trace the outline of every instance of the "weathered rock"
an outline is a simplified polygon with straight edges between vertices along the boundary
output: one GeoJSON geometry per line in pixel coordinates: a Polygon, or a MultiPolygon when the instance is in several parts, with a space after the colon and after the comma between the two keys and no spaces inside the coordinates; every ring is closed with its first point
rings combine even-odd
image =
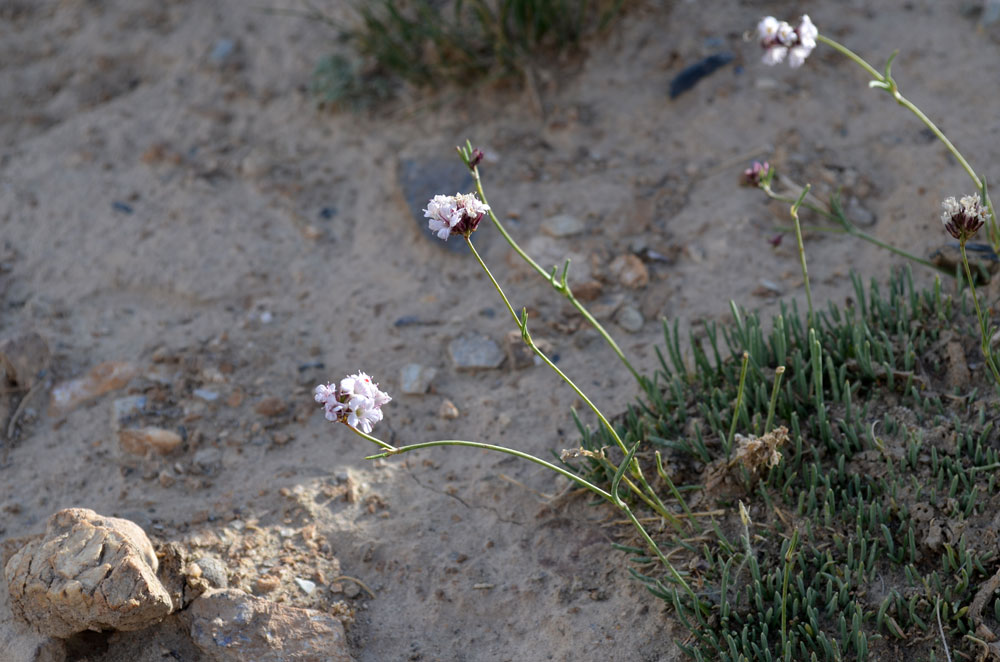
{"type": "Polygon", "coordinates": [[[466,333],[452,340],[448,347],[449,353],[457,368],[469,370],[480,369],[494,369],[499,367],[505,357],[503,351],[496,342],[489,337],[470,333],[466,333]]]}
{"type": "Polygon", "coordinates": [[[435,368],[429,367],[414,363],[403,365],[400,375],[400,387],[403,393],[411,395],[418,395],[426,393],[430,388],[431,384],[437,373],[435,368]]]}
{"type": "MultiPolygon", "coordinates": [[[[0,658],[5,662],[62,662],[67,658],[64,643],[58,639],[39,634],[22,621],[14,616],[11,610],[6,581],[0,581],[0,658]]],[[[28,538],[10,539],[0,542],[0,569],[5,565],[8,558],[25,544],[39,536],[33,536],[28,538]]]]}
{"type": "Polygon", "coordinates": [[[167,455],[179,447],[184,441],[178,433],[166,429],[151,427],[146,427],[139,429],[122,429],[118,431],[119,444],[122,450],[132,455],[143,456],[153,453],[161,455],[167,455]]]}
{"type": "Polygon", "coordinates": [[[151,544],[142,529],[131,521],[101,516],[89,509],[71,508],[56,512],[49,520],[44,535],[28,543],[13,555],[4,568],[13,613],[42,634],[63,638],[87,630],[138,630],[156,622],[169,614],[172,608],[171,598],[156,576],[158,561],[151,544]]]}
{"type": "Polygon", "coordinates": [[[96,365],[84,376],[58,384],[52,390],[50,401],[50,411],[55,416],[63,416],[85,403],[95,399],[108,392],[122,388],[128,384],[138,371],[131,363],[119,361],[110,361],[96,365]]]}
{"type": "Polygon", "coordinates": [[[208,591],[193,602],[181,616],[189,625],[192,639],[204,654],[206,662],[243,662],[250,659],[256,662],[354,662],[347,646],[342,624],[330,615],[315,610],[290,607],[250,595],[234,589],[208,591]]]}
{"type": "Polygon", "coordinates": [[[61,640],[37,633],[21,621],[15,618],[9,607],[9,597],[5,583],[0,581],[0,657],[5,662],[63,662],[66,658],[65,646],[61,640]]]}
{"type": "Polygon", "coordinates": [[[618,280],[623,285],[631,289],[637,289],[645,287],[649,282],[649,273],[647,268],[643,262],[637,256],[630,254],[623,254],[614,259],[609,266],[609,270],[618,280]]]}
{"type": "Polygon", "coordinates": [[[542,231],[552,237],[560,238],[573,236],[582,233],[586,228],[585,224],[580,220],[573,216],[565,214],[560,214],[544,220],[541,224],[542,231]]]}
{"type": "Polygon", "coordinates": [[[640,310],[631,305],[625,305],[617,313],[615,320],[620,327],[626,331],[632,333],[636,333],[641,330],[645,320],[640,310]]]}

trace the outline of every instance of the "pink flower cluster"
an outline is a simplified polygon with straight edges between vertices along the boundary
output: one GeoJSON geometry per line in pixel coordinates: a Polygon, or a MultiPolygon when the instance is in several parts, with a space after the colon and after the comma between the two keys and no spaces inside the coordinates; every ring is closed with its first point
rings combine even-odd
{"type": "Polygon", "coordinates": [[[378,387],[366,373],[361,372],[343,378],[338,385],[330,384],[320,384],[315,388],[314,395],[316,401],[323,404],[327,420],[345,423],[367,434],[371,433],[373,426],[383,418],[381,407],[391,401],[391,397],[382,391],[378,387]]]}
{"type": "Polygon", "coordinates": [[[789,64],[792,68],[800,67],[816,45],[818,30],[807,15],[803,15],[797,28],[793,28],[785,21],[779,21],[771,16],[766,17],[759,22],[757,29],[761,44],[765,51],[762,59],[765,64],[773,66],[782,62],[787,56],[789,64]]]}
{"type": "Polygon", "coordinates": [[[429,229],[437,234],[440,239],[447,241],[448,237],[452,235],[462,235],[467,237],[476,229],[484,214],[489,210],[489,206],[481,202],[473,193],[465,194],[458,193],[454,196],[437,195],[428,202],[428,207],[424,209],[425,217],[429,219],[429,229]]]}

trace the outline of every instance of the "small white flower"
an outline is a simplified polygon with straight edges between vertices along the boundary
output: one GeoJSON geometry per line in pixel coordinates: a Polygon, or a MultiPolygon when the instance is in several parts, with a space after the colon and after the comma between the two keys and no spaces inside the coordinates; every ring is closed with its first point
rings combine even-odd
{"type": "Polygon", "coordinates": [[[340,381],[340,394],[345,395],[349,397],[357,395],[371,398],[374,385],[370,376],[363,372],[347,376],[340,381]]]}
{"type": "Polygon", "coordinates": [[[473,192],[468,194],[457,194],[455,197],[457,208],[463,210],[466,215],[474,217],[479,216],[486,213],[491,208],[479,200],[473,192]]]}
{"type": "Polygon", "coordinates": [[[461,220],[462,215],[457,205],[455,196],[437,195],[428,202],[428,207],[424,209],[425,217],[429,219],[428,227],[442,240],[446,240],[451,233],[451,229],[461,220]]]}
{"type": "Polygon", "coordinates": [[[331,384],[321,384],[315,387],[314,396],[316,402],[325,403],[331,399],[336,398],[337,392],[337,388],[331,384]]]}
{"type": "Polygon", "coordinates": [[[347,424],[368,434],[372,431],[374,424],[382,420],[383,416],[382,412],[372,399],[364,396],[354,396],[348,403],[347,424]]]}
{"type": "Polygon", "coordinates": [[[790,48],[788,55],[788,60],[790,68],[797,68],[801,66],[812,51],[812,49],[801,45],[790,48]]]}
{"type": "Polygon", "coordinates": [[[769,41],[776,38],[779,25],[778,19],[772,16],[767,16],[758,23],[757,29],[759,38],[763,41],[769,41]]]}
{"type": "Polygon", "coordinates": [[[786,22],[782,21],[778,26],[777,35],[777,41],[786,46],[791,46],[795,44],[797,40],[796,32],[792,26],[786,22]]]}
{"type": "Polygon", "coordinates": [[[962,206],[954,197],[950,196],[941,203],[944,210],[941,217],[942,223],[946,225],[950,222],[952,217],[962,211],[962,206]]]}
{"type": "Polygon", "coordinates": [[[818,35],[818,30],[808,15],[803,15],[797,30],[799,39],[799,43],[809,49],[815,48],[816,44],[816,39],[818,35]]]}
{"type": "Polygon", "coordinates": [[[762,60],[765,65],[772,66],[779,64],[783,61],[788,52],[788,47],[775,45],[767,49],[764,53],[762,60]]]}

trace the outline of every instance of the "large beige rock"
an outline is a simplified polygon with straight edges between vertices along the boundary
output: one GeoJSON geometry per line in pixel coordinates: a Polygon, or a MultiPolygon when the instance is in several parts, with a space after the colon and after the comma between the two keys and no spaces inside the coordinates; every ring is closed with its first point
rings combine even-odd
{"type": "Polygon", "coordinates": [[[188,609],[180,613],[181,617],[190,623],[191,638],[204,654],[206,662],[243,662],[249,660],[256,662],[354,662],[348,650],[342,624],[335,618],[321,611],[291,607],[253,596],[235,589],[208,590],[192,602],[188,609]]]}
{"type": "MultiPolygon", "coordinates": [[[[4,662],[64,662],[67,656],[64,641],[39,634],[22,621],[14,616],[10,608],[9,598],[6,582],[0,581],[0,659],[4,662]]],[[[0,541],[0,567],[4,566],[4,561],[17,550],[31,539],[17,539],[0,541]]]]}
{"type": "Polygon", "coordinates": [[[63,638],[87,630],[137,630],[159,621],[173,610],[171,598],[156,576],[158,562],[152,546],[141,528],[128,520],[100,516],[92,510],[73,508],[57,512],[49,520],[44,535],[28,543],[11,557],[4,568],[13,613],[42,634],[63,638]]]}

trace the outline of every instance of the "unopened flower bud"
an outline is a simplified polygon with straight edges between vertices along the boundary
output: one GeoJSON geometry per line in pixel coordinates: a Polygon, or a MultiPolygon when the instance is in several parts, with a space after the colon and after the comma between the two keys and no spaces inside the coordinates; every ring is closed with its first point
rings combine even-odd
{"type": "Polygon", "coordinates": [[[484,157],[484,153],[480,149],[476,148],[472,150],[469,160],[469,165],[470,169],[478,166],[482,161],[484,157]]]}
{"type": "Polygon", "coordinates": [[[740,185],[748,187],[760,187],[762,182],[768,177],[770,170],[770,165],[766,162],[754,161],[750,168],[745,169],[740,178],[740,185]]]}

